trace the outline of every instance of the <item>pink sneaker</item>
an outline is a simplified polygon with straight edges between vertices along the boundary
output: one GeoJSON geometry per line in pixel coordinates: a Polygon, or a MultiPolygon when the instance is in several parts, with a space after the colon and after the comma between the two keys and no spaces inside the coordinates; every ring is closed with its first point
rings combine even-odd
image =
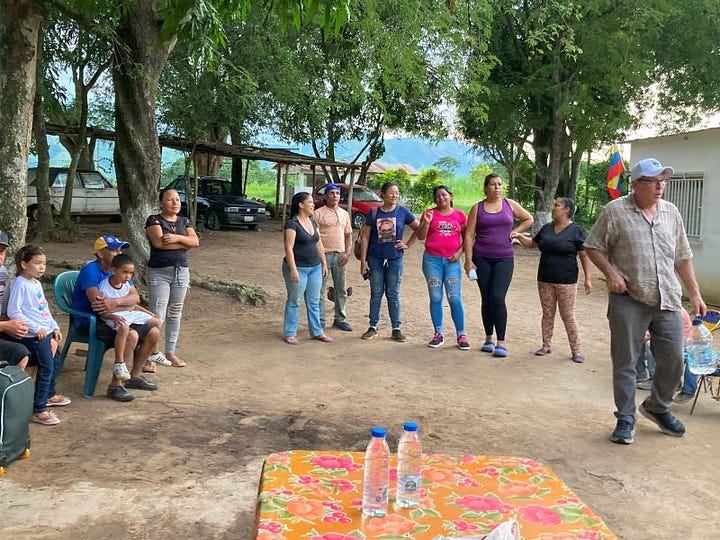
{"type": "Polygon", "coordinates": [[[460,350],[469,351],[471,347],[465,335],[462,335],[457,338],[457,346],[460,350]]]}

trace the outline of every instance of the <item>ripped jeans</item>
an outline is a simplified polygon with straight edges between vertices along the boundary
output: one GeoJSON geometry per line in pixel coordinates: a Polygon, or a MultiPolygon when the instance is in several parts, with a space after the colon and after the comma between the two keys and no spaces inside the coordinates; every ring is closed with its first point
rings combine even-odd
{"type": "Polygon", "coordinates": [[[190,283],[190,274],[189,267],[166,267],[162,268],[147,268],[147,279],[149,294],[149,304],[148,309],[158,315],[161,321],[165,322],[165,353],[175,353],[180,329],[184,299],[190,283]]]}
{"type": "Polygon", "coordinates": [[[443,287],[447,297],[456,331],[457,337],[465,334],[464,321],[464,310],[462,302],[461,282],[463,273],[460,261],[451,262],[447,257],[437,257],[426,252],[423,254],[422,267],[423,273],[426,279],[430,301],[430,313],[435,332],[443,334],[443,287]]]}

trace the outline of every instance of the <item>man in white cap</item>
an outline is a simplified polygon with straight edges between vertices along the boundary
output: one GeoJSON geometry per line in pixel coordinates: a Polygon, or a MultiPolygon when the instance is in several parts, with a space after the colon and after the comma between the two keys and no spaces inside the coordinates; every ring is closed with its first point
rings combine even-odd
{"type": "Polygon", "coordinates": [[[639,407],[640,413],[659,426],[663,434],[682,437],[686,428],[670,411],[674,393],[682,376],[684,339],[681,312],[681,281],[685,286],[695,314],[704,315],[706,310],[694,273],[691,251],[680,213],[674,205],[662,199],[667,177],[674,172],[672,167],[664,166],[654,158],[638,161],[630,170],[632,192],[607,204],[584,243],[588,257],[605,275],[609,295],[607,315],[609,322],[613,371],[613,384],[617,423],[609,440],[619,444],[631,444],[634,440],[636,417],[635,389],[636,377],[634,366],[642,348],[645,332],[649,331],[656,368],[650,395],[639,407]]]}
{"type": "Polygon", "coordinates": [[[352,246],[352,232],[349,213],[339,206],[341,194],[341,189],[339,185],[331,183],[326,186],[324,193],[325,205],[314,210],[314,217],[317,222],[320,236],[325,252],[329,276],[323,277],[320,300],[320,320],[324,329],[326,325],[326,309],[325,292],[327,285],[328,277],[332,276],[333,286],[328,296],[334,300],[334,316],[333,327],[345,331],[352,331],[351,325],[347,322],[346,309],[347,292],[346,287],[346,266],[349,259],[352,246]]]}
{"type": "MultiPolygon", "coordinates": [[[[8,320],[0,320],[0,361],[5,361],[12,365],[16,365],[24,370],[29,360],[29,351],[25,346],[15,341],[26,336],[28,329],[27,325],[23,321],[10,319],[8,320]]],[[[9,276],[4,264],[9,244],[9,238],[6,232],[0,230],[0,306],[4,312],[5,293],[9,280],[9,276]]]]}
{"type": "MultiPolygon", "coordinates": [[[[111,298],[100,296],[98,287],[101,282],[110,276],[112,259],[124,249],[130,248],[130,244],[110,235],[104,235],[95,240],[94,247],[95,260],[88,263],[82,268],[75,284],[72,300],[73,307],[79,311],[94,312],[102,316],[126,309],[130,309],[139,303],[139,295],[133,285],[130,294],[121,298],[111,298]]],[[[135,329],[131,329],[127,341],[127,348],[135,351],[129,379],[123,384],[114,374],[107,391],[108,397],[117,401],[127,402],[133,400],[135,396],[125,388],[130,388],[150,391],[157,390],[157,385],[148,381],[141,375],[143,367],[150,353],[158,350],[160,332],[158,328],[150,328],[144,336],[139,336],[135,329]],[[141,347],[135,347],[139,341],[141,347]]],[[[115,332],[101,319],[97,319],[96,336],[109,346],[114,346],[115,332]]],[[[87,323],[85,319],[75,320],[75,324],[87,323]]]]}

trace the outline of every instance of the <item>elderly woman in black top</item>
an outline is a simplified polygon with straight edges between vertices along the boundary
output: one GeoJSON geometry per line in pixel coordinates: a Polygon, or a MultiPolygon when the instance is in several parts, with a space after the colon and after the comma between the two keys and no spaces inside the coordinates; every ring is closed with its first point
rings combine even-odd
{"type": "Polygon", "coordinates": [[[518,233],[512,233],[511,237],[517,239],[526,248],[539,248],[541,255],[537,277],[539,295],[543,313],[541,325],[542,333],[542,347],[535,351],[535,355],[543,356],[551,353],[551,347],[556,309],[558,308],[566,330],[571,350],[572,360],[578,363],[584,362],[585,358],[580,351],[580,343],[578,326],[575,315],[575,300],[577,293],[578,269],[577,260],[578,256],[583,269],[585,294],[589,294],[592,289],[589,260],[584,250],[585,232],[580,226],[573,222],[575,203],[571,198],[558,198],[555,202],[551,213],[552,221],[544,225],[532,239],[518,233]]]}
{"type": "Polygon", "coordinates": [[[300,192],[294,195],[291,205],[291,217],[285,225],[284,246],[285,256],[282,266],[282,270],[287,292],[284,314],[284,341],[291,345],[298,345],[297,332],[299,309],[304,295],[311,338],[325,342],[332,342],[332,338],[326,335],[320,321],[320,312],[319,308],[322,280],[328,274],[324,250],[321,242],[317,224],[313,218],[314,204],[311,194],[304,192],[300,192]]]}

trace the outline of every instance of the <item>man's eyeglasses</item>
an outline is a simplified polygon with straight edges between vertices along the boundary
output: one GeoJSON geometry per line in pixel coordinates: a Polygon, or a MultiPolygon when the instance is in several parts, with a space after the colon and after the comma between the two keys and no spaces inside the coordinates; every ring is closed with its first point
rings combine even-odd
{"type": "Polygon", "coordinates": [[[654,184],[657,186],[664,186],[668,180],[664,178],[663,179],[649,178],[640,178],[636,181],[640,183],[650,184],[654,184]]]}

